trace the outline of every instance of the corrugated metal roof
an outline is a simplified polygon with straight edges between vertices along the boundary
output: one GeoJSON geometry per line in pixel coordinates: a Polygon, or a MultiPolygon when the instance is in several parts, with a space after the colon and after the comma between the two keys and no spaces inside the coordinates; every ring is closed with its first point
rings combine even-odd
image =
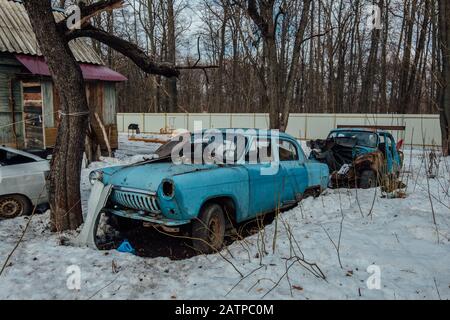
{"type": "MultiPolygon", "coordinates": [[[[79,63],[83,76],[85,80],[96,80],[116,82],[126,81],[128,79],[120,74],[104,66],[83,63],[79,63]]],[[[20,62],[24,66],[33,74],[47,76],[51,76],[48,66],[43,57],[25,55],[21,54],[16,54],[15,56],[20,62]]]]}
{"type": "MultiPolygon", "coordinates": [[[[5,52],[32,55],[43,56],[40,51],[26,11],[22,3],[16,1],[0,0],[0,52],[5,52]]],[[[72,40],[69,44],[72,51],[77,61],[87,63],[103,65],[104,63],[91,46],[88,45],[86,39],[80,38],[81,39],[72,40]]],[[[61,21],[64,17],[62,12],[54,11],[56,21],[61,21]]]]}

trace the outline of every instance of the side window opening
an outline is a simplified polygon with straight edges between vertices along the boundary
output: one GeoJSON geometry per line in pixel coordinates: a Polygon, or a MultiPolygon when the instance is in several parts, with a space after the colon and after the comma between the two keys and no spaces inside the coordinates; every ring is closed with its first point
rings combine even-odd
{"type": "Polygon", "coordinates": [[[34,159],[4,150],[0,150],[0,164],[3,166],[7,166],[23,164],[36,162],[34,159]]]}
{"type": "Polygon", "coordinates": [[[299,156],[297,148],[292,142],[284,140],[281,140],[279,146],[279,157],[280,161],[297,161],[299,160],[299,156]]]}
{"type": "Polygon", "coordinates": [[[380,138],[380,142],[378,147],[379,151],[381,151],[385,156],[386,154],[386,141],[385,136],[381,135],[380,138]]]}
{"type": "Polygon", "coordinates": [[[393,137],[389,135],[388,137],[387,135],[387,140],[386,138],[388,145],[388,149],[389,151],[393,156],[394,152],[394,141],[393,137]]]}
{"type": "Polygon", "coordinates": [[[386,156],[386,150],[391,154],[393,154],[394,148],[394,143],[393,138],[388,135],[382,135],[381,138],[379,147],[380,151],[382,151],[386,156]]]}
{"type": "Polygon", "coordinates": [[[257,139],[255,138],[250,146],[250,148],[246,156],[246,162],[251,164],[260,163],[269,163],[273,161],[272,152],[272,146],[270,140],[266,139],[257,139]]]}

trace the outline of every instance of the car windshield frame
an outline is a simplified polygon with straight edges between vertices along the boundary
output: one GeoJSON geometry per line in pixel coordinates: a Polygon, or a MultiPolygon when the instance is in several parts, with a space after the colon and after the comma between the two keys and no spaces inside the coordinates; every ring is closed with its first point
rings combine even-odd
{"type": "Polygon", "coordinates": [[[379,137],[377,133],[376,132],[366,131],[361,131],[344,130],[340,131],[333,131],[329,134],[328,139],[343,138],[354,138],[354,136],[358,136],[355,138],[356,142],[356,146],[366,147],[371,148],[377,148],[379,144],[379,137]],[[374,144],[369,144],[365,143],[364,139],[362,139],[361,135],[372,135],[376,137],[376,142],[372,143],[374,144]],[[339,135],[344,135],[340,138],[339,135]],[[332,136],[335,135],[334,137],[332,136]]]}

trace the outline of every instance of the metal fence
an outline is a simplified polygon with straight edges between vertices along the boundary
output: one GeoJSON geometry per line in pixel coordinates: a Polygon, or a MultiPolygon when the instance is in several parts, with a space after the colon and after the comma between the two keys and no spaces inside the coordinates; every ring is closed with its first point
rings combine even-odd
{"type": "MultiPolygon", "coordinates": [[[[372,114],[291,114],[287,131],[291,135],[303,140],[326,138],[330,130],[339,126],[352,125],[372,125],[395,126],[406,126],[406,131],[391,131],[396,139],[404,139],[407,145],[420,146],[439,146],[441,142],[441,135],[439,115],[426,115],[372,114]]],[[[126,133],[130,124],[138,124],[142,133],[159,133],[163,129],[182,129],[193,130],[195,121],[202,121],[202,128],[250,128],[267,129],[269,125],[269,116],[265,114],[232,114],[228,113],[216,114],[207,113],[195,114],[182,113],[170,114],[136,113],[118,113],[117,118],[119,132],[126,133]]]]}

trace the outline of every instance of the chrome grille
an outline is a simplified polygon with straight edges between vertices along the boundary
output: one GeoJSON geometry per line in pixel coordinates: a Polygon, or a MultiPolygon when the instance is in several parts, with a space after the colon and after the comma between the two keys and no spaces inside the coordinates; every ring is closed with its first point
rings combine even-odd
{"type": "Polygon", "coordinates": [[[148,193],[140,193],[136,191],[129,191],[122,189],[118,188],[114,188],[111,196],[111,200],[116,204],[118,204],[127,208],[153,213],[161,213],[159,206],[156,199],[156,195],[148,193]]]}

